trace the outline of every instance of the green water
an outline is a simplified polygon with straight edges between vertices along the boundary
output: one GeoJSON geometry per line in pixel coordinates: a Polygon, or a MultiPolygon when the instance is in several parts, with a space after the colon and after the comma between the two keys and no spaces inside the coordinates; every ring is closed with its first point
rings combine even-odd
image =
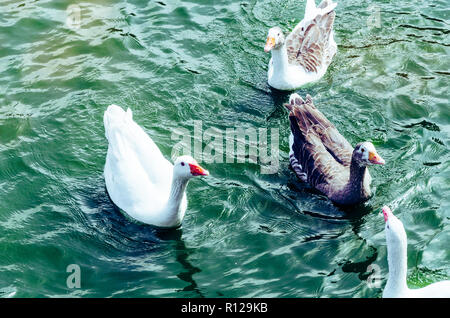
{"type": "Polygon", "coordinates": [[[122,297],[380,297],[388,273],[382,206],[388,204],[404,223],[408,237],[408,284],[413,287],[450,277],[450,200],[449,135],[450,131],[449,84],[449,1],[338,1],[335,31],[338,53],[323,79],[297,90],[301,95],[312,94],[316,104],[351,143],[372,140],[387,165],[371,168],[375,196],[362,206],[343,212],[299,181],[288,166],[289,122],[283,105],[290,95],[272,91],[267,84],[266,72],[269,55],[262,52],[268,28],[278,24],[288,31],[303,17],[304,1],[137,1],[102,0],[81,2],[80,28],[67,27],[67,7],[77,1],[0,1],[0,297],[46,297],[51,296],[122,297]],[[103,171],[107,147],[102,120],[103,112],[110,103],[132,108],[135,120],[144,127],[168,159],[176,142],[170,135],[180,127],[194,133],[194,123],[201,120],[203,131],[209,128],[279,128],[279,168],[275,174],[262,174],[258,163],[203,163],[212,176],[192,181],[188,187],[189,206],[182,228],[164,233],[130,221],[115,208],[106,194],[103,171]],[[81,288],[70,289],[66,283],[68,265],[77,263],[81,271],[81,288]],[[381,286],[372,288],[366,283],[371,263],[380,269],[381,286]],[[379,27],[370,16],[380,12],[379,27]]]}

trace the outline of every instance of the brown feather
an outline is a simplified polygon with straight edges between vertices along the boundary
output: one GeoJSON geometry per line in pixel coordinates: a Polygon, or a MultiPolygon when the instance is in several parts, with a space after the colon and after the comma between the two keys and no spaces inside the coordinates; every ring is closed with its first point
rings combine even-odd
{"type": "MultiPolygon", "coordinates": [[[[316,16],[305,28],[301,28],[294,30],[287,41],[287,50],[289,63],[299,65],[309,72],[316,72],[326,63],[331,59],[330,55],[327,51],[330,36],[335,17],[335,11],[331,11],[323,15],[316,16]]],[[[324,0],[320,5],[324,5],[324,0]]]]}
{"type": "Polygon", "coordinates": [[[347,204],[356,203],[368,198],[370,191],[370,176],[367,170],[362,172],[360,180],[363,180],[364,186],[361,194],[350,193],[349,187],[350,171],[355,166],[352,162],[352,158],[353,148],[347,140],[341,135],[335,127],[314,105],[311,96],[307,95],[304,101],[300,96],[294,96],[288,105],[291,130],[294,137],[294,141],[292,145],[292,149],[295,161],[301,165],[301,170],[302,176],[299,175],[304,181],[306,173],[306,181],[313,187],[325,194],[332,200],[338,203],[347,204]]]}

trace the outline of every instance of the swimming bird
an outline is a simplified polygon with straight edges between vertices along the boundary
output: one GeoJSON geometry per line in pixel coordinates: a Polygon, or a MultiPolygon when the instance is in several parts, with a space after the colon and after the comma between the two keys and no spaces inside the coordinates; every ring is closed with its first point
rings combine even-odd
{"type": "Polygon", "coordinates": [[[382,210],[385,222],[385,229],[387,246],[389,274],[386,286],[383,291],[383,298],[450,298],[450,280],[437,282],[422,288],[414,289],[409,289],[406,282],[407,274],[407,236],[402,222],[394,215],[389,207],[384,206],[382,210]]]}
{"type": "Polygon", "coordinates": [[[104,122],[105,134],[108,141],[108,148],[104,170],[104,176],[108,193],[114,204],[135,220],[159,227],[170,228],[180,226],[184,217],[187,206],[187,200],[185,191],[189,180],[196,176],[205,176],[210,173],[202,168],[191,156],[182,156],[176,159],[173,165],[166,159],[153,141],[133,119],[131,110],[128,108],[126,112],[120,107],[116,105],[110,105],[104,113],[104,122]]]}
{"type": "Polygon", "coordinates": [[[364,142],[357,144],[354,149],[349,142],[344,138],[330,121],[315,107],[311,96],[307,95],[305,101],[296,93],[290,96],[289,104],[285,104],[289,112],[291,133],[289,138],[290,154],[290,165],[299,178],[324,194],[335,203],[342,205],[348,205],[357,204],[366,200],[371,196],[370,184],[371,178],[367,167],[371,165],[382,165],[386,163],[378,154],[371,142],[364,142]]]}
{"type": "Polygon", "coordinates": [[[269,30],[264,50],[267,54],[271,50],[272,56],[268,66],[268,81],[269,85],[279,90],[293,90],[307,83],[315,81],[321,78],[325,73],[331,61],[337,50],[337,46],[333,34],[333,25],[335,17],[335,13],[334,8],[338,5],[330,0],[323,0],[317,8],[314,0],[307,0],[304,18],[293,30],[290,34],[285,37],[280,27],[274,27],[269,30]]]}

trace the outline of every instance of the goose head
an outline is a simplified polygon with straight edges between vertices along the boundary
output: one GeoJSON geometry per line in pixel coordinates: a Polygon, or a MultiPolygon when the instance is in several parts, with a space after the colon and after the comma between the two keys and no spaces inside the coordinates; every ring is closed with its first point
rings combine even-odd
{"type": "Polygon", "coordinates": [[[386,239],[388,246],[402,246],[406,244],[407,239],[405,230],[402,222],[393,214],[391,210],[388,206],[384,206],[382,210],[383,216],[384,216],[385,224],[386,239]]]}
{"type": "Polygon", "coordinates": [[[356,145],[354,149],[352,157],[360,166],[379,165],[384,165],[385,161],[377,152],[374,146],[371,142],[363,142],[356,145]]]}
{"type": "Polygon", "coordinates": [[[277,49],[281,47],[284,43],[285,39],[285,37],[280,27],[274,27],[270,29],[269,30],[264,50],[267,53],[273,49],[277,49]]]}
{"type": "Polygon", "coordinates": [[[200,166],[195,159],[190,156],[182,156],[177,158],[174,163],[173,169],[174,177],[187,180],[193,177],[200,176],[205,176],[210,175],[208,171],[200,166]]]}

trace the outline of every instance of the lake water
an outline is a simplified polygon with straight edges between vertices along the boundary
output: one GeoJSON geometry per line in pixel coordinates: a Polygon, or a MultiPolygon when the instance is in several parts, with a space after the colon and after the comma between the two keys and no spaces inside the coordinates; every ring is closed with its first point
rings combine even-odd
{"type": "Polygon", "coordinates": [[[335,31],[338,52],[323,79],[296,90],[301,95],[312,94],[316,105],[353,145],[364,140],[372,141],[387,165],[371,168],[374,196],[366,204],[342,211],[300,182],[288,166],[289,122],[284,104],[290,96],[268,88],[266,70],[270,56],[263,51],[268,28],[279,24],[286,33],[303,18],[305,2],[300,0],[276,1],[144,1],[94,0],[85,2],[40,0],[32,1],[1,0],[0,11],[0,297],[380,297],[387,278],[386,244],[381,206],[388,204],[403,222],[408,236],[408,283],[412,288],[450,277],[450,199],[449,135],[450,131],[449,82],[450,11],[448,1],[338,1],[335,31]],[[129,220],[109,201],[102,173],[107,149],[102,118],[106,107],[112,103],[131,108],[136,122],[150,135],[168,159],[177,141],[173,133],[182,130],[203,149],[209,143],[193,131],[200,123],[203,134],[206,130],[254,129],[279,133],[279,165],[274,174],[262,173],[260,162],[223,162],[202,162],[212,175],[191,181],[187,189],[189,206],[181,229],[162,232],[129,220]],[[80,268],[81,288],[68,288],[71,263],[80,268]],[[379,286],[367,283],[370,274],[379,275],[379,286]]]}

